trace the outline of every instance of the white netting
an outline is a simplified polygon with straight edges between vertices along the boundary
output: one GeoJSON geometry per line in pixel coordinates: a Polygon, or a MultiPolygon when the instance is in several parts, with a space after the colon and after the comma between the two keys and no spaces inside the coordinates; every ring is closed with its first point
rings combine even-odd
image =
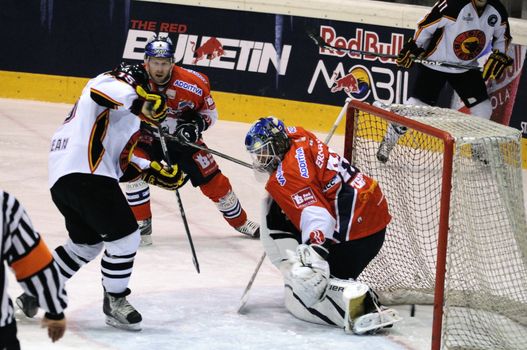
{"type": "MultiPolygon", "coordinates": [[[[527,349],[527,230],[523,198],[520,155],[520,132],[512,128],[447,109],[411,106],[391,105],[390,109],[398,114],[448,132],[455,140],[449,222],[443,327],[443,349],[527,349]]],[[[443,141],[410,128],[395,144],[386,163],[381,162],[375,157],[388,125],[386,120],[361,110],[355,117],[354,132],[353,142],[352,161],[363,172],[377,179],[388,200],[393,219],[388,228],[385,245],[378,256],[359,278],[380,293],[383,303],[432,303],[434,294],[441,185],[443,174],[443,141]]]]}

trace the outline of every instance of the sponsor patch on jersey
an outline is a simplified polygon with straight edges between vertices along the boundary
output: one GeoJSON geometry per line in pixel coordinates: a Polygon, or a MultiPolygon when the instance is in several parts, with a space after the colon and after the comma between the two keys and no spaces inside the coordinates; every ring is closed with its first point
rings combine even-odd
{"type": "Polygon", "coordinates": [[[468,23],[474,20],[474,18],[470,12],[467,15],[462,17],[462,19],[468,23]]]}
{"type": "Polygon", "coordinates": [[[210,175],[215,171],[218,169],[218,165],[210,153],[203,151],[199,151],[193,155],[193,158],[199,169],[203,177],[209,176],[210,175]]]}
{"type": "Polygon", "coordinates": [[[484,48],[486,41],[486,37],[484,32],[476,29],[477,30],[469,30],[460,34],[454,39],[453,46],[453,50],[457,58],[468,61],[477,58],[484,48]]]}
{"type": "Polygon", "coordinates": [[[287,127],[287,131],[290,133],[296,133],[297,130],[296,127],[290,126],[291,127],[287,127]]]}
{"type": "Polygon", "coordinates": [[[166,94],[166,96],[170,99],[175,99],[176,95],[176,90],[172,89],[167,89],[166,94]]]}
{"type": "Polygon", "coordinates": [[[277,169],[276,174],[275,176],[279,185],[283,187],[286,183],[286,179],[283,172],[282,163],[280,163],[277,169]]]}
{"type": "Polygon", "coordinates": [[[192,74],[196,76],[205,83],[208,84],[207,80],[203,77],[203,75],[196,71],[195,71],[187,68],[183,68],[192,74]]]}
{"type": "Polygon", "coordinates": [[[317,155],[315,163],[320,169],[322,169],[324,162],[324,158],[323,145],[321,141],[317,139],[317,155]]]}
{"type": "Polygon", "coordinates": [[[496,24],[498,20],[498,18],[495,14],[491,14],[493,15],[490,15],[487,21],[488,25],[492,27],[494,27],[496,24]]]}
{"type": "Polygon", "coordinates": [[[185,109],[195,109],[195,105],[194,102],[186,100],[182,100],[178,102],[178,111],[181,111],[185,109]]]}
{"type": "Polygon", "coordinates": [[[297,209],[298,208],[303,208],[313,204],[317,202],[317,200],[311,188],[308,187],[303,189],[292,195],[291,196],[292,199],[297,209]]]}
{"type": "Polygon", "coordinates": [[[172,84],[175,86],[188,91],[199,96],[202,96],[203,94],[203,90],[196,85],[195,84],[191,84],[187,82],[181,80],[177,80],[172,84]]]}
{"type": "Polygon", "coordinates": [[[296,149],[295,154],[296,152],[295,157],[297,160],[300,173],[300,175],[304,178],[309,178],[309,173],[305,155],[304,151],[302,147],[296,149]]]}
{"type": "Polygon", "coordinates": [[[358,173],[350,184],[353,188],[359,189],[363,188],[366,184],[366,182],[364,178],[362,173],[358,173]]]}
{"type": "Polygon", "coordinates": [[[336,175],[323,187],[322,192],[326,192],[333,187],[338,183],[341,181],[339,176],[337,175],[336,175]]]}
{"type": "Polygon", "coordinates": [[[206,105],[208,109],[212,109],[211,110],[215,108],[215,103],[213,99],[210,95],[209,95],[204,98],[204,100],[206,105]]]}

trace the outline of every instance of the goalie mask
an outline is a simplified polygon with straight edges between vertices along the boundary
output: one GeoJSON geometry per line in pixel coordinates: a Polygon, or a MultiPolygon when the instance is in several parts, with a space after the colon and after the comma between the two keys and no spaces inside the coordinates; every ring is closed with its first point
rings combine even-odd
{"type": "Polygon", "coordinates": [[[277,168],[283,157],[289,148],[290,144],[289,139],[285,131],[285,126],[282,121],[274,117],[268,117],[264,118],[260,118],[250,129],[245,138],[245,145],[252,158],[254,169],[260,172],[272,173],[277,168]]]}

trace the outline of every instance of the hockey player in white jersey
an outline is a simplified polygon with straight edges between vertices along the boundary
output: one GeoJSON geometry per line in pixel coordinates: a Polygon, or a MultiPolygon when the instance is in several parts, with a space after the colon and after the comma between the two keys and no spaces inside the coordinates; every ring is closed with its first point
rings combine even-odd
{"type": "Polygon", "coordinates": [[[152,162],[133,156],[133,150],[139,137],[140,120],[157,125],[166,117],[166,101],[163,95],[148,92],[148,76],[142,65],[121,65],[113,71],[101,74],[88,82],[81,95],[62,125],[58,128],[52,138],[49,159],[49,184],[53,201],[64,217],[69,238],[64,245],[55,248],[54,257],[60,268],[61,274],[66,280],[72,277],[81,267],[95,258],[104,249],[101,266],[104,301],[103,308],[107,324],[129,330],[140,330],[142,316],[125,298],[131,293],[128,286],[140,237],[138,225],[118,182],[140,178],[152,184],[171,190],[177,189],[183,182],[184,176],[176,165],[168,168],[157,162],[152,162]]]}
{"type": "MultiPolygon", "coordinates": [[[[507,12],[499,0],[443,0],[437,2],[430,12],[420,21],[414,35],[401,50],[396,60],[398,67],[410,68],[418,57],[443,62],[447,62],[476,67],[478,66],[477,59],[491,52],[483,68],[483,72],[477,69],[465,69],[442,66],[426,66],[422,64],[417,64],[415,82],[406,105],[436,105],[441,90],[447,81],[457,93],[471,114],[489,120],[492,113],[492,106],[487,91],[485,82],[490,79],[499,79],[507,67],[513,64],[513,59],[507,53],[511,38],[507,12]]],[[[406,130],[395,125],[390,125],[377,153],[377,158],[382,162],[386,162],[393,147],[406,130]]]]}

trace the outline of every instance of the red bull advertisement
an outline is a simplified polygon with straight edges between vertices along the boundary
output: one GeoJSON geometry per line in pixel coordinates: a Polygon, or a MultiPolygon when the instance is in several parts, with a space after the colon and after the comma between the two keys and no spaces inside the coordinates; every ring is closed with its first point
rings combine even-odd
{"type": "MultiPolygon", "coordinates": [[[[3,7],[3,13],[24,13],[24,21],[20,21],[17,16],[5,16],[0,37],[5,46],[15,45],[20,32],[33,32],[31,56],[22,50],[12,50],[8,55],[0,55],[0,70],[88,78],[116,66],[122,60],[140,63],[143,59],[145,43],[155,34],[170,37],[176,48],[175,58],[176,64],[205,73],[209,77],[214,91],[335,106],[341,106],[347,97],[367,102],[402,103],[407,99],[413,77],[412,70],[399,69],[393,60],[378,55],[397,55],[407,38],[413,34],[413,30],[358,23],[295,16],[209,8],[143,1],[111,2],[68,0],[53,0],[41,7],[39,2],[20,3],[8,1],[3,7]],[[317,34],[334,49],[319,48],[307,34],[308,30],[317,34]],[[346,50],[362,51],[352,53],[346,50]]],[[[515,59],[515,65],[504,79],[489,87],[497,121],[520,128],[527,119],[525,101],[525,48],[520,46],[512,54],[515,59]]],[[[440,102],[443,107],[450,106],[452,92],[447,90],[440,102]]]]}

